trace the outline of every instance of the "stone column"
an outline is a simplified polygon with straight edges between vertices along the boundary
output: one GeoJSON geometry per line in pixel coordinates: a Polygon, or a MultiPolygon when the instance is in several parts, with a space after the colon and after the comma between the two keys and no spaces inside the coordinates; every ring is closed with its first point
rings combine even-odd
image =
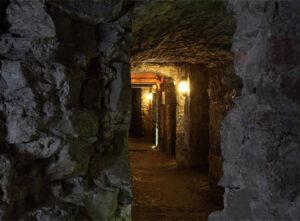
{"type": "Polygon", "coordinates": [[[209,108],[207,88],[208,88],[208,76],[209,74],[206,67],[202,65],[191,65],[189,77],[190,87],[189,115],[190,119],[189,130],[189,148],[188,157],[189,166],[194,166],[203,168],[207,168],[208,164],[209,140],[209,108]]]}
{"type": "Polygon", "coordinates": [[[127,156],[127,142],[130,112],[129,49],[131,22],[131,1],[91,1],[78,1],[8,0],[1,3],[0,42],[0,159],[0,220],[7,220],[130,220],[131,190],[130,175],[127,156]]]}
{"type": "Polygon", "coordinates": [[[162,128],[163,136],[164,150],[169,154],[172,156],[175,156],[176,144],[176,90],[172,79],[165,78],[164,80],[163,89],[165,95],[164,104],[160,105],[162,110],[163,110],[164,115],[161,119],[164,123],[162,128]]]}
{"type": "Polygon", "coordinates": [[[235,66],[236,72],[243,80],[244,87],[241,97],[237,100],[234,108],[228,115],[223,123],[221,134],[224,175],[220,183],[225,188],[224,203],[225,207],[223,211],[210,214],[210,220],[298,220],[300,216],[300,197],[299,193],[300,185],[300,132],[300,101],[299,97],[300,79],[300,64],[299,60],[300,50],[299,26],[300,22],[300,2],[291,0],[275,1],[264,0],[262,1],[230,1],[237,16],[237,28],[234,39],[233,50],[235,54],[235,66]]]}
{"type": "MultiPolygon", "coordinates": [[[[178,93],[178,90],[176,98],[177,102],[176,111],[176,152],[176,160],[179,165],[186,166],[188,165],[188,158],[189,136],[189,96],[184,94],[178,93]]],[[[179,73],[177,77],[178,81],[182,78],[188,78],[189,74],[189,67],[186,65],[181,65],[179,73]]]]}
{"type": "MultiPolygon", "coordinates": [[[[207,167],[208,160],[209,140],[209,126],[208,103],[207,86],[208,88],[208,74],[203,66],[199,65],[186,64],[181,67],[181,76],[189,79],[190,91],[188,94],[183,94],[177,93],[177,107],[176,111],[177,113],[176,150],[176,158],[179,163],[190,167],[196,166],[207,167]]],[[[179,75],[178,80],[182,79],[179,75]]]]}

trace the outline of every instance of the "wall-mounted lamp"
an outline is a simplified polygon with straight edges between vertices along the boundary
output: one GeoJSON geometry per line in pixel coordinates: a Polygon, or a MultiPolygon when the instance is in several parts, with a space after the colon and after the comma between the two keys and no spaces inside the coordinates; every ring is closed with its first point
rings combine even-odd
{"type": "Polygon", "coordinates": [[[189,84],[187,80],[181,80],[178,84],[178,91],[183,94],[185,94],[189,93],[190,89],[189,84]]]}
{"type": "Polygon", "coordinates": [[[146,99],[150,101],[154,100],[153,99],[153,93],[152,92],[148,92],[146,96],[146,99]]]}

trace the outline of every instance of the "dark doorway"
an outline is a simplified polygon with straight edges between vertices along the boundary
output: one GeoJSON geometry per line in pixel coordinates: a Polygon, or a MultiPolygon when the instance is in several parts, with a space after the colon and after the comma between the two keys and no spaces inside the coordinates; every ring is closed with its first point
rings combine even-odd
{"type": "Polygon", "coordinates": [[[142,100],[141,98],[142,92],[141,88],[133,88],[132,91],[132,114],[131,121],[130,130],[129,134],[130,138],[142,138],[144,135],[143,125],[142,118],[142,100]]]}

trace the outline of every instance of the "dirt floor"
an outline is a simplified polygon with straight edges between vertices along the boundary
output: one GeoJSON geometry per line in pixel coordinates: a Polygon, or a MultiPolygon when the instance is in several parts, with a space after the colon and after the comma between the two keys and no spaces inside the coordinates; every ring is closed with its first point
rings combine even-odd
{"type": "Polygon", "coordinates": [[[208,187],[208,177],[206,172],[192,170],[177,167],[175,160],[160,150],[154,150],[151,148],[152,144],[141,140],[131,140],[129,145],[130,155],[130,160],[133,176],[133,191],[134,195],[133,216],[133,221],[201,221],[207,220],[209,213],[222,208],[222,200],[208,187]]]}

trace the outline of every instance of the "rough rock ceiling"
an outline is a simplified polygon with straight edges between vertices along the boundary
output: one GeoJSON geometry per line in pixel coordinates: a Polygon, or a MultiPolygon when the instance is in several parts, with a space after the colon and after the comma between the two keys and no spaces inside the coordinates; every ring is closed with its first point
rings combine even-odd
{"type": "Polygon", "coordinates": [[[209,0],[175,0],[171,1],[151,1],[141,10],[136,14],[133,23],[133,36],[132,63],[143,62],[157,62],[161,63],[174,62],[203,63],[212,66],[227,62],[232,60],[232,55],[230,51],[235,25],[234,17],[227,10],[224,2],[209,0]]]}
{"type": "Polygon", "coordinates": [[[59,10],[64,11],[69,16],[74,19],[83,21],[86,23],[94,25],[101,24],[108,22],[117,20],[121,16],[127,11],[134,5],[134,1],[130,0],[46,0],[47,4],[51,5],[59,10]]]}

